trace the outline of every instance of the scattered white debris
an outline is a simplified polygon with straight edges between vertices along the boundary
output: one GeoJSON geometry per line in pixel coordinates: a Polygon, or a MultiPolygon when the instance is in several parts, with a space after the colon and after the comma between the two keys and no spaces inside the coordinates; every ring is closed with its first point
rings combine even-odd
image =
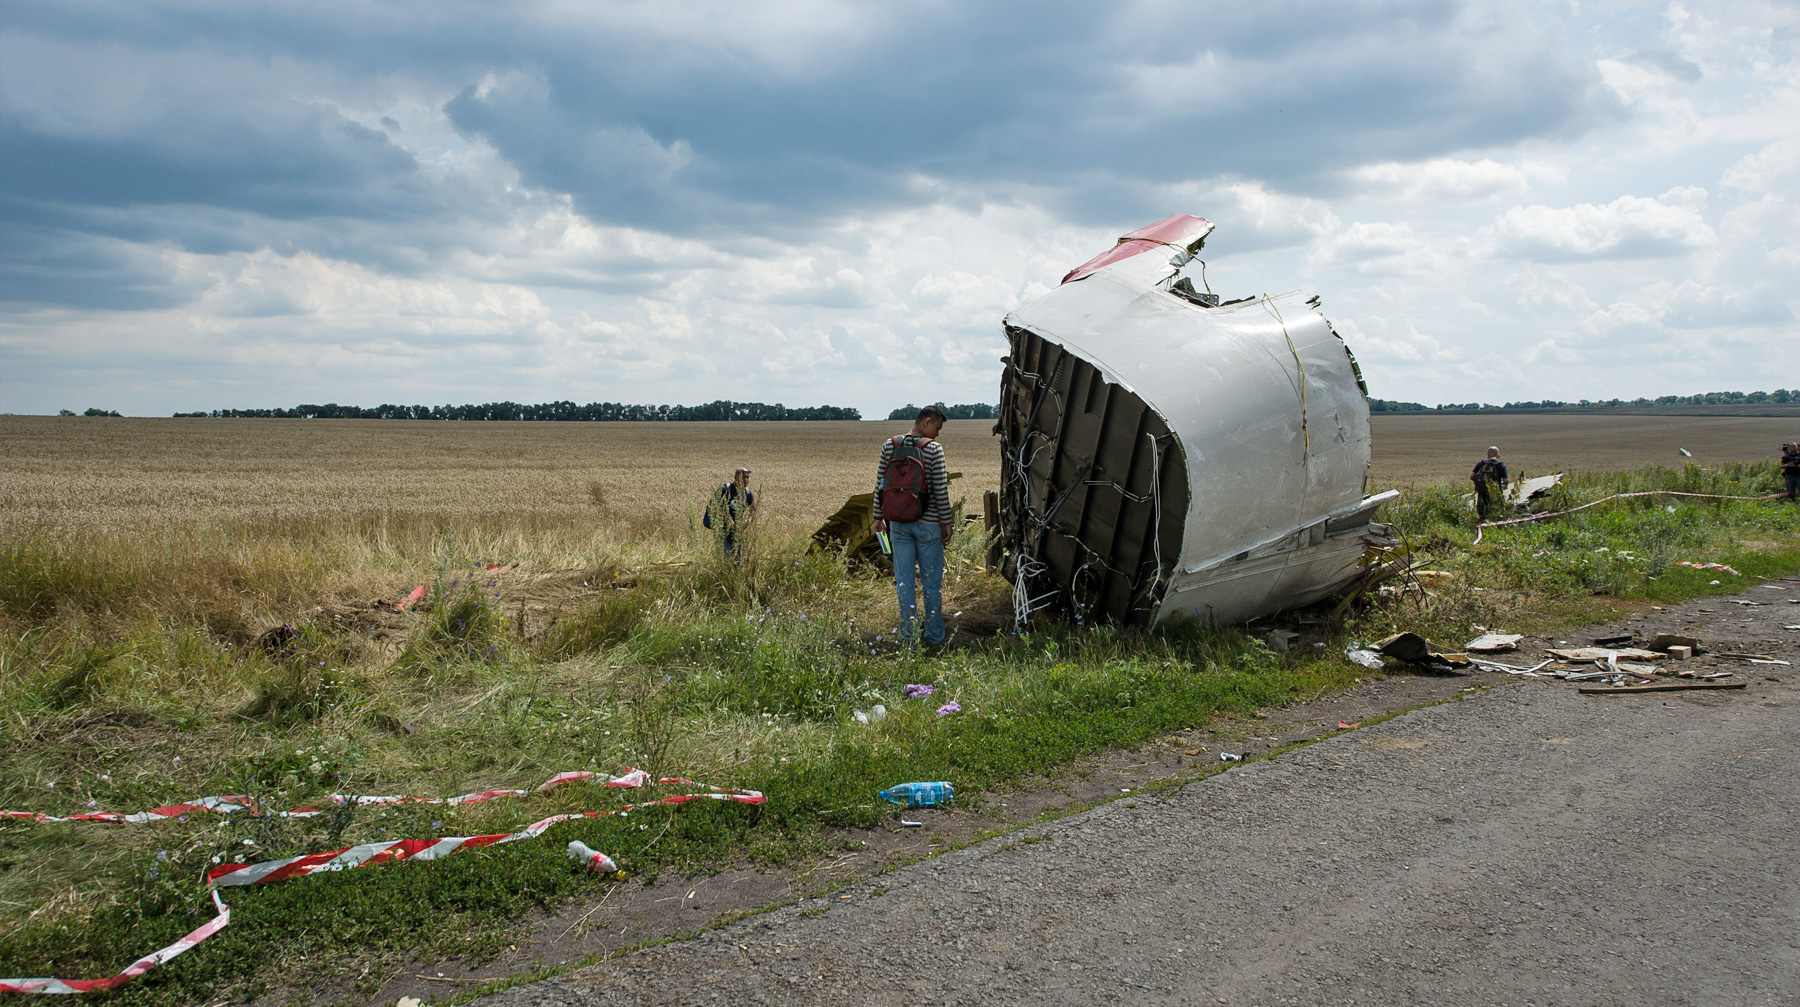
{"type": "Polygon", "coordinates": [[[1380,654],[1375,651],[1364,648],[1346,650],[1346,655],[1348,659],[1357,664],[1373,670],[1382,670],[1384,664],[1380,654]]]}

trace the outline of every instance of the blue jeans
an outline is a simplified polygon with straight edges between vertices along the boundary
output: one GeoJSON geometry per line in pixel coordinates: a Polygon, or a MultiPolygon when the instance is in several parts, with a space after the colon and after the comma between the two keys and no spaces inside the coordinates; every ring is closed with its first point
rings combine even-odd
{"type": "Polygon", "coordinates": [[[892,549],[900,616],[899,635],[904,642],[911,643],[916,639],[915,565],[919,584],[923,589],[925,612],[923,638],[926,644],[934,645],[944,642],[945,630],[941,610],[941,590],[944,562],[941,526],[933,522],[916,521],[912,522],[890,522],[888,527],[892,549]]]}

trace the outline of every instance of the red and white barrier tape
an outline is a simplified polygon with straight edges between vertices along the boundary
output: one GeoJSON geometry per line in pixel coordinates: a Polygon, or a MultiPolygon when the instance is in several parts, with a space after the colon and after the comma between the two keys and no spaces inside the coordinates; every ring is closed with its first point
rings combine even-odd
{"type": "Polygon", "coordinates": [[[1768,500],[1785,496],[1779,493],[1762,496],[1738,496],[1677,491],[1644,491],[1610,495],[1563,511],[1549,512],[1517,518],[1478,524],[1476,537],[1473,544],[1479,545],[1487,528],[1534,522],[1577,512],[1612,500],[1652,496],[1671,496],[1731,500],[1768,500]]]}
{"type": "Polygon", "coordinates": [[[230,909],[215,890],[211,895],[218,912],[215,918],[192,931],[174,943],[138,960],[117,975],[96,980],[66,980],[55,978],[22,978],[0,979],[0,992],[48,994],[76,994],[114,989],[134,980],[183,953],[228,925],[230,921],[230,909]]]}
{"type": "Polygon", "coordinates": [[[1717,563],[1696,563],[1688,561],[1675,561],[1674,565],[1686,567],[1698,570],[1720,570],[1730,573],[1735,576],[1742,576],[1739,572],[1728,565],[1717,563]]]}
{"type": "MultiPolygon", "coordinates": [[[[355,803],[360,806],[370,806],[409,803],[440,804],[452,806],[482,802],[500,797],[523,796],[533,792],[541,793],[567,783],[591,778],[602,774],[584,771],[560,772],[532,791],[509,789],[483,791],[446,798],[434,798],[398,795],[392,796],[351,795],[333,794],[327,797],[335,804],[355,803]]],[[[604,787],[640,788],[650,783],[650,775],[641,770],[629,769],[624,776],[607,778],[604,787]]],[[[308,817],[322,813],[322,810],[308,807],[282,813],[286,817],[308,817]]]]}
{"type": "MultiPolygon", "coordinates": [[[[467,837],[383,841],[253,864],[224,864],[207,871],[208,883],[217,886],[238,886],[264,884],[317,873],[347,870],[367,865],[406,860],[439,860],[463,849],[487,847],[537,837],[555,824],[575,819],[603,817],[659,805],[677,805],[700,799],[728,800],[749,804],[763,804],[767,799],[759,792],[715,788],[711,793],[678,795],[607,811],[592,811],[556,815],[540,820],[516,832],[467,837]]],[[[671,779],[659,782],[690,782],[671,779]]]]}
{"type": "Polygon", "coordinates": [[[250,797],[242,795],[201,797],[191,801],[126,815],[107,811],[79,814],[61,817],[41,813],[0,810],[0,818],[14,818],[46,823],[74,821],[95,821],[99,822],[140,824],[174,818],[195,811],[213,811],[227,814],[241,810],[255,810],[254,802],[250,797]]]}
{"type": "MultiPolygon", "coordinates": [[[[104,811],[60,817],[41,813],[0,810],[0,817],[20,819],[46,823],[77,821],[141,824],[173,818],[195,811],[212,811],[226,814],[249,809],[254,816],[262,813],[251,797],[243,795],[201,797],[191,801],[127,815],[104,811]]],[[[524,796],[532,792],[543,792],[564,784],[603,775],[595,772],[576,771],[559,773],[532,791],[506,789],[485,791],[444,798],[331,794],[327,798],[334,804],[354,803],[360,806],[414,803],[457,805],[482,802],[500,797],[524,796]]],[[[607,778],[603,786],[639,789],[651,782],[648,774],[641,770],[629,769],[624,776],[607,778]]],[[[322,809],[304,807],[274,814],[280,817],[311,817],[322,813],[322,809]]]]}
{"type": "MultiPolygon", "coordinates": [[[[216,888],[270,883],[323,871],[341,871],[371,864],[405,860],[438,860],[462,849],[497,845],[540,836],[555,824],[573,819],[603,817],[660,805],[676,806],[700,799],[723,800],[754,805],[766,804],[766,797],[759,791],[711,786],[669,776],[655,781],[658,785],[677,784],[705,787],[706,793],[681,794],[611,810],[562,814],[545,818],[513,833],[365,844],[333,851],[253,864],[228,864],[213,868],[206,874],[219,915],[174,943],[135,962],[119,975],[95,980],[66,980],[54,978],[0,979],[0,992],[52,994],[70,994],[112,989],[131,981],[200,943],[229,924],[230,912],[216,888]]],[[[377,799],[389,802],[416,800],[431,803],[469,803],[497,796],[524,794],[520,791],[490,791],[455,799],[403,798],[377,799]]],[[[648,784],[649,774],[633,769],[622,777],[609,777],[606,785],[636,788],[648,784]]],[[[42,821],[92,820],[127,821],[139,816],[72,816],[68,818],[7,813],[42,821]]],[[[599,774],[588,772],[559,773],[537,791],[599,774]]],[[[609,856],[582,847],[593,854],[583,862],[596,871],[616,868],[609,856]]],[[[156,816],[143,822],[174,816],[159,813],[189,806],[180,805],[156,810],[156,816]]],[[[204,806],[205,810],[227,810],[221,807],[204,806]]],[[[226,801],[222,798],[208,798],[201,801],[226,801]]]]}

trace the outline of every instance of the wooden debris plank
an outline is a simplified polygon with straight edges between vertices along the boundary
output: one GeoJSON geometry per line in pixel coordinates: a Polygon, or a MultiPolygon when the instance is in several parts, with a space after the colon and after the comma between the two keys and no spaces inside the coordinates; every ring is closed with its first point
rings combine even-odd
{"type": "Polygon", "coordinates": [[[1580,688],[1579,693],[1586,695],[1612,695],[1617,694],[1704,690],[1740,690],[1746,688],[1748,683],[1696,683],[1661,683],[1639,686],[1627,686],[1604,688],[1580,688]]]}

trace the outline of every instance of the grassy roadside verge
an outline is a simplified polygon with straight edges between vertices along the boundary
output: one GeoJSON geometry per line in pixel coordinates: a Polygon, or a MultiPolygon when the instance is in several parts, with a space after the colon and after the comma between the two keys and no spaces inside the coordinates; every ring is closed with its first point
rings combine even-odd
{"type": "MultiPolygon", "coordinates": [[[[560,855],[569,838],[606,850],[629,872],[799,861],[823,851],[822,826],[870,824],[882,814],[873,791],[909,779],[950,779],[971,796],[1175,729],[1345,684],[1366,672],[1341,660],[1342,643],[1409,627],[1457,644],[1474,624],[1538,631],[1588,622],[1597,606],[1689,598],[1800,570],[1800,509],[1760,503],[1628,502],[1537,526],[1490,533],[1480,549],[1456,493],[1446,486],[1410,496],[1389,515],[1414,548],[1457,576],[1428,590],[1373,597],[1331,624],[1308,628],[1303,648],[1278,655],[1242,631],[1182,627],[1151,633],[1057,627],[928,656],[880,640],[892,602],[884,585],[790,544],[770,544],[744,568],[715,562],[699,542],[670,575],[607,594],[535,636],[521,636],[508,618],[507,581],[471,549],[426,556],[434,591],[401,644],[385,646],[293,611],[250,612],[245,621],[299,615],[291,641],[268,652],[208,629],[206,614],[145,589],[126,596],[57,585],[102,583],[105,558],[45,537],[8,540],[1,555],[6,763],[0,807],[65,814],[95,805],[123,812],[208,793],[252,793],[274,807],[315,802],[327,792],[448,794],[500,786],[529,788],[564,768],[619,772],[628,764],[769,793],[764,808],[706,803],[560,825],[545,839],[461,854],[441,862],[366,869],[231,893],[232,927],[116,998],[167,1004],[277,990],[329,975],[354,983],[373,951],[481,955],[497,951],[524,910],[580,897],[595,885],[560,855]],[[1728,562],[1743,578],[1676,566],[1677,560],[1728,562]],[[850,716],[881,702],[891,713],[865,727],[850,716]],[[901,699],[905,683],[933,684],[930,701],[901,699]],[[939,718],[936,706],[954,698],[964,712],[939,718]]],[[[411,805],[301,821],[204,816],[140,826],[0,824],[0,975],[101,976],[191,929],[208,911],[196,876],[216,858],[257,860],[382,838],[502,832],[553,813],[615,806],[633,798],[575,784],[544,795],[452,808],[411,805]]],[[[1567,503],[1596,498],[1628,486],[1746,494],[1777,479],[1768,468],[1578,477],[1560,492],[1567,503]]],[[[1002,588],[970,570],[950,586],[951,605],[990,605],[1002,588]]],[[[982,544],[967,534],[955,543],[965,571],[982,544]]]]}

